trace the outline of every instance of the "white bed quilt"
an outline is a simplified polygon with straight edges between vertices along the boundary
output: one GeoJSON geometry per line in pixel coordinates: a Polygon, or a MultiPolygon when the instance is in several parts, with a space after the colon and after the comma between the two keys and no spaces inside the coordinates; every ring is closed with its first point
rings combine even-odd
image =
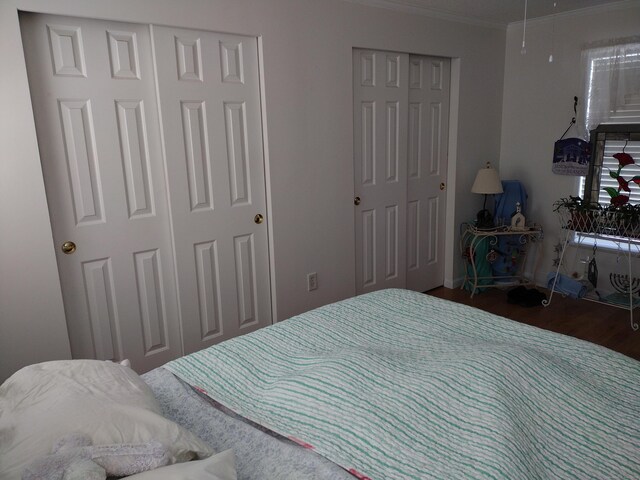
{"type": "Polygon", "coordinates": [[[361,478],[384,479],[432,478],[484,478],[488,479],[559,478],[640,479],[640,362],[592,344],[522,324],[466,306],[405,290],[385,290],[335,303],[166,364],[167,369],[237,413],[318,452],[361,478]]]}

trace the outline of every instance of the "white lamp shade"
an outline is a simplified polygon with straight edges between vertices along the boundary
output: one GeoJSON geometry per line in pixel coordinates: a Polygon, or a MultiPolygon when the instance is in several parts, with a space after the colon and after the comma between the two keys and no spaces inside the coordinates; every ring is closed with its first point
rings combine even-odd
{"type": "Polygon", "coordinates": [[[487,164],[487,167],[479,170],[477,174],[471,190],[472,193],[485,194],[495,194],[502,193],[503,191],[502,185],[497,171],[487,164]]]}

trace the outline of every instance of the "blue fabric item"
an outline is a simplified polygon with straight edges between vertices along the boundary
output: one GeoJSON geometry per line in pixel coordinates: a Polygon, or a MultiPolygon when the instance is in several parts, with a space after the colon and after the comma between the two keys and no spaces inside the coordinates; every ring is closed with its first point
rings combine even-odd
{"type": "MultiPolygon", "coordinates": [[[[516,211],[516,205],[519,201],[521,205],[521,213],[525,216],[527,198],[527,194],[525,189],[521,182],[517,180],[502,180],[503,193],[495,196],[495,200],[494,219],[497,225],[505,224],[510,226],[511,217],[516,211]]],[[[495,248],[499,255],[496,260],[492,265],[492,271],[494,276],[508,277],[517,275],[524,246],[519,241],[519,237],[515,235],[513,236],[502,236],[498,238],[498,242],[495,248]]]]}
{"type": "Polygon", "coordinates": [[[518,201],[521,205],[521,213],[526,216],[526,205],[528,196],[526,190],[520,181],[516,180],[502,180],[503,193],[495,195],[494,219],[498,222],[499,219],[504,219],[504,224],[510,224],[511,217],[516,211],[516,204],[518,201]]]}
{"type": "Polygon", "coordinates": [[[584,297],[588,291],[586,286],[580,282],[560,273],[553,272],[549,272],[547,276],[547,288],[554,291],[570,297],[576,299],[584,297]],[[554,280],[557,274],[557,280],[554,288],[554,280]]]}
{"type": "Polygon", "coordinates": [[[518,274],[525,247],[520,242],[520,235],[516,233],[514,235],[506,236],[500,236],[495,249],[498,255],[495,261],[492,265],[492,273],[494,276],[507,277],[512,277],[518,274]]]}
{"type": "MultiPolygon", "coordinates": [[[[489,277],[492,275],[492,267],[486,258],[490,250],[490,240],[488,236],[484,238],[480,239],[474,247],[474,251],[475,255],[473,260],[476,268],[477,284],[477,288],[472,292],[473,288],[472,279],[474,278],[473,269],[470,262],[467,262],[467,278],[470,280],[465,283],[464,288],[471,293],[476,294],[483,292],[487,288],[481,286],[493,283],[489,277]]],[[[465,245],[465,249],[469,247],[469,245],[465,245]]]]}

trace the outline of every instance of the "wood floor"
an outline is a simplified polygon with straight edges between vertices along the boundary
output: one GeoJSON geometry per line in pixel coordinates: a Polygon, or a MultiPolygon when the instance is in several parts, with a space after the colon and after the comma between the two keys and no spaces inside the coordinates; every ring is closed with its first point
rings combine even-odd
{"type": "MultiPolygon", "coordinates": [[[[463,290],[440,287],[426,293],[439,297],[468,305],[533,326],[572,336],[598,344],[636,359],[640,361],[640,330],[636,331],[631,330],[628,311],[621,309],[584,300],[575,300],[554,294],[550,306],[524,307],[507,303],[507,291],[494,288],[489,289],[470,298],[469,293],[463,290]]],[[[640,324],[640,309],[635,309],[634,317],[640,324]]]]}

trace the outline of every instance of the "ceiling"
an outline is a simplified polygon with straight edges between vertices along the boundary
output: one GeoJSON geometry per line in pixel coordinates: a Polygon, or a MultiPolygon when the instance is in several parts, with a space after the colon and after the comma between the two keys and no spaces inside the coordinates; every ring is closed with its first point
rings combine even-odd
{"type": "MultiPolygon", "coordinates": [[[[525,5],[525,0],[349,0],[357,3],[414,13],[460,20],[475,23],[497,26],[505,26],[513,22],[522,21],[524,17],[525,5]]],[[[636,0],[621,1],[617,0],[527,0],[527,19],[531,19],[586,8],[614,4],[628,3],[636,0]]]]}

